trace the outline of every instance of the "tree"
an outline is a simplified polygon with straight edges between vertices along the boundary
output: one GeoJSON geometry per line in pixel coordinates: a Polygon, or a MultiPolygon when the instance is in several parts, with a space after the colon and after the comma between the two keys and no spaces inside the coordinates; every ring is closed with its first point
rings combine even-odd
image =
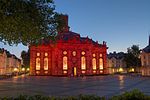
{"type": "Polygon", "coordinates": [[[8,43],[10,45],[22,43],[24,45],[28,45],[31,43],[39,43],[40,41],[41,40],[48,37],[50,39],[55,37],[57,32],[57,30],[56,29],[61,26],[61,25],[58,20],[59,13],[54,12],[55,6],[53,0],[0,0],[0,41],[4,43],[8,43]]]}
{"type": "Polygon", "coordinates": [[[138,45],[132,45],[131,47],[127,48],[127,53],[125,57],[125,62],[126,60],[127,67],[132,67],[130,66],[136,67],[141,66],[141,61],[139,57],[140,53],[140,50],[138,45]]]}
{"type": "Polygon", "coordinates": [[[29,68],[30,64],[30,56],[29,49],[26,53],[26,51],[22,51],[21,53],[21,57],[23,61],[23,66],[27,68],[29,68]]]}

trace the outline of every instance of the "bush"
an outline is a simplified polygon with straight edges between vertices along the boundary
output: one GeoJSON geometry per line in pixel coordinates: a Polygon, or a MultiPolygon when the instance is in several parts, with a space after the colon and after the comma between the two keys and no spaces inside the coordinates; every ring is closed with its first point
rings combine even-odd
{"type": "MultiPolygon", "coordinates": [[[[17,97],[6,97],[0,98],[0,100],[106,100],[106,99],[105,97],[101,97],[93,95],[84,95],[74,96],[60,97],[56,97],[50,96],[52,97],[47,96],[37,95],[33,96],[21,95],[17,97]]],[[[150,96],[146,95],[138,90],[136,88],[135,90],[128,92],[126,92],[120,95],[111,97],[111,98],[108,99],[110,100],[150,100],[150,96]]]]}
{"type": "Polygon", "coordinates": [[[150,96],[145,95],[145,94],[140,91],[136,89],[129,92],[126,92],[120,95],[111,97],[110,100],[150,100],[150,96]]]}
{"type": "Polygon", "coordinates": [[[101,97],[93,95],[79,95],[79,99],[77,100],[105,100],[105,98],[103,97],[101,97]]]}

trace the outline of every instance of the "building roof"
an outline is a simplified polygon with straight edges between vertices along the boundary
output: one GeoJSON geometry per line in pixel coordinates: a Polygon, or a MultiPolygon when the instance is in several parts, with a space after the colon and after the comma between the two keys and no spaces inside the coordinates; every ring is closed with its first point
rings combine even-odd
{"type": "Polygon", "coordinates": [[[0,53],[2,53],[6,52],[7,58],[13,57],[15,59],[19,61],[22,61],[18,58],[13,54],[12,54],[8,51],[3,48],[0,48],[0,53]]]}
{"type": "Polygon", "coordinates": [[[110,52],[107,56],[108,59],[115,58],[116,59],[120,59],[124,58],[126,54],[122,52],[117,53],[115,52],[111,53],[110,52]]]}
{"type": "Polygon", "coordinates": [[[146,46],[143,50],[144,52],[149,53],[150,53],[150,35],[149,38],[149,42],[148,46],[146,46]]]}

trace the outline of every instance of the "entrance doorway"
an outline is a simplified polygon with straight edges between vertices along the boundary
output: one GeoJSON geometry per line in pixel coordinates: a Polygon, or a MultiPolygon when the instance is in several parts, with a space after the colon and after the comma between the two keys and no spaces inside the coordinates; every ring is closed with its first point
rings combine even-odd
{"type": "Polygon", "coordinates": [[[73,75],[76,76],[77,76],[77,68],[75,66],[73,69],[73,75]]]}

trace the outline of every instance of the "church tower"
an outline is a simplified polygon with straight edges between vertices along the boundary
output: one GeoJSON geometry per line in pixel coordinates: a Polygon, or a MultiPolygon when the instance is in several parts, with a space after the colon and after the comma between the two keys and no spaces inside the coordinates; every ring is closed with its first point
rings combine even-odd
{"type": "Polygon", "coordinates": [[[61,23],[60,28],[58,30],[59,35],[60,34],[65,32],[69,32],[69,28],[70,28],[68,25],[68,15],[60,15],[60,19],[61,23]]]}

